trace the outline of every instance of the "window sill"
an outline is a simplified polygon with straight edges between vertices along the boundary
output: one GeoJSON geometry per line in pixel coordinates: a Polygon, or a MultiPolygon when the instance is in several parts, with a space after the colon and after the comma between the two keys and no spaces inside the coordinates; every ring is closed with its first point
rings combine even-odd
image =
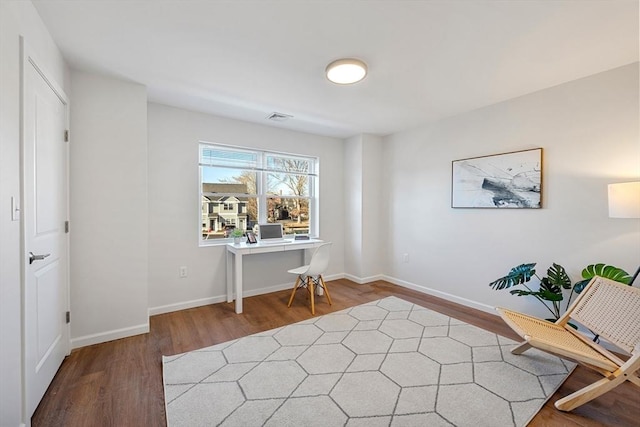
{"type": "MultiPolygon", "coordinates": [[[[208,247],[223,246],[233,242],[233,238],[224,239],[206,240],[204,242],[202,239],[199,243],[199,247],[208,247]]],[[[283,239],[293,239],[293,235],[285,235],[283,239]]],[[[318,237],[309,235],[309,239],[318,239],[318,237]]],[[[241,242],[246,242],[246,237],[241,238],[241,242]]]]}
{"type": "Polygon", "coordinates": [[[233,243],[233,239],[216,239],[214,240],[201,240],[199,243],[199,247],[206,247],[223,246],[230,243],[233,243]]]}

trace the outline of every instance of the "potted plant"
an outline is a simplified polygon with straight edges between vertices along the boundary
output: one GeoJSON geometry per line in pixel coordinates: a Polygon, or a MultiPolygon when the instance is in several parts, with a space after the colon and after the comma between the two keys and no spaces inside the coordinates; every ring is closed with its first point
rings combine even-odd
{"type": "Polygon", "coordinates": [[[236,228],[231,231],[230,236],[233,237],[234,244],[238,244],[240,243],[240,239],[243,237],[244,233],[244,231],[238,228],[236,228]]]}
{"type": "Polygon", "coordinates": [[[533,296],[547,308],[553,317],[545,319],[554,322],[560,318],[563,312],[569,306],[573,293],[579,294],[594,276],[603,277],[629,285],[632,281],[632,277],[625,271],[619,268],[601,263],[587,266],[582,272],[582,280],[573,284],[565,269],[561,265],[553,263],[547,271],[547,275],[543,277],[538,276],[535,269],[536,263],[531,263],[520,265],[511,269],[507,275],[488,284],[495,290],[500,290],[520,285],[525,289],[511,289],[510,294],[520,296],[533,296]],[[526,284],[533,276],[539,280],[539,288],[535,291],[526,284]],[[568,290],[568,298],[563,311],[560,304],[564,299],[564,290],[568,290]]]}

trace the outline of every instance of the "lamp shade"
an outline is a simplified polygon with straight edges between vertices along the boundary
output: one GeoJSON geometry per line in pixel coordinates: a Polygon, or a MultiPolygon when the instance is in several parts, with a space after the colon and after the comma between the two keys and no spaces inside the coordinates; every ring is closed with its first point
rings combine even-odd
{"type": "Polygon", "coordinates": [[[640,181],[636,182],[632,182],[609,184],[608,188],[609,217],[614,218],[640,218],[640,181]]]}

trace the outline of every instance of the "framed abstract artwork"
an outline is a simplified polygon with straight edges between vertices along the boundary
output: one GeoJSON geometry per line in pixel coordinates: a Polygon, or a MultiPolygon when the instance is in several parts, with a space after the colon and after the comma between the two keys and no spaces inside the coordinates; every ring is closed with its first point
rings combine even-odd
{"type": "Polygon", "coordinates": [[[495,208],[499,209],[510,208],[541,208],[542,180],[542,148],[457,160],[452,161],[452,183],[451,208],[495,208]]]}

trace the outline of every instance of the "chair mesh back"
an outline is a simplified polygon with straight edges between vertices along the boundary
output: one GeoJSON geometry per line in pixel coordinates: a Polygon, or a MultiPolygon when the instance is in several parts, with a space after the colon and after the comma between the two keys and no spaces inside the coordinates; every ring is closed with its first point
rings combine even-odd
{"type": "Polygon", "coordinates": [[[630,352],[640,343],[640,289],[597,276],[591,281],[573,310],[571,317],[625,351],[630,352]]]}

